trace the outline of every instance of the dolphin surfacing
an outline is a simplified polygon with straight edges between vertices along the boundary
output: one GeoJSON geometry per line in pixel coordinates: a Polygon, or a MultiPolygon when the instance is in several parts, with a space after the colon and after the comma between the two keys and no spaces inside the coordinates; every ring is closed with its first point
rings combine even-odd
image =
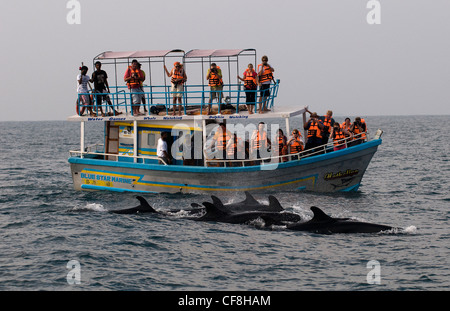
{"type": "Polygon", "coordinates": [[[148,213],[157,213],[157,211],[153,209],[143,197],[139,196],[135,197],[140,201],[140,205],[135,207],[126,209],[116,210],[111,211],[112,213],[119,214],[129,214],[148,213]]]}
{"type": "Polygon", "coordinates": [[[287,225],[287,229],[298,231],[305,231],[324,234],[341,233],[378,233],[378,232],[391,230],[396,228],[388,226],[370,223],[349,220],[348,218],[334,218],[324,213],[319,207],[312,206],[311,209],[314,215],[312,219],[306,222],[302,222],[294,224],[287,225]]]}
{"type": "Polygon", "coordinates": [[[205,206],[206,212],[203,216],[199,217],[191,218],[190,219],[198,221],[211,221],[235,224],[246,224],[259,218],[263,219],[265,222],[266,220],[272,225],[284,225],[288,222],[297,222],[301,220],[301,217],[297,214],[285,212],[260,211],[234,212],[228,210],[209,202],[204,202],[203,205],[205,206]]]}

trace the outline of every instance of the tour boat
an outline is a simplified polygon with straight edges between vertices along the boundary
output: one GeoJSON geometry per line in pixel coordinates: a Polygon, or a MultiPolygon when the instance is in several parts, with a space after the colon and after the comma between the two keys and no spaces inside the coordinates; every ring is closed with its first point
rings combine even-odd
{"type": "MultiPolygon", "coordinates": [[[[245,191],[294,190],[320,192],[348,192],[357,191],[367,167],[381,142],[381,130],[371,139],[366,135],[343,141],[344,149],[334,151],[333,142],[293,155],[278,155],[278,142],[275,137],[278,128],[283,128],[287,137],[292,131],[292,118],[298,118],[302,125],[307,119],[307,106],[296,109],[278,107],[276,101],[280,84],[280,79],[270,85],[270,96],[265,98],[269,111],[262,113],[249,113],[245,101],[245,90],[240,82],[233,79],[251,63],[257,66],[256,49],[226,50],[192,50],[187,52],[178,49],[172,50],[115,52],[104,52],[94,58],[93,63],[100,61],[103,69],[109,73],[115,71],[108,79],[110,91],[109,96],[112,106],[89,93],[96,116],[81,115],[82,100],[77,99],[76,114],[69,117],[68,121],[80,123],[80,149],[70,151],[69,162],[75,190],[99,190],[144,193],[216,193],[226,191],[245,191]],[[272,143],[272,148],[260,153],[258,159],[248,147],[241,157],[224,158],[213,143],[213,138],[222,123],[245,142],[249,140],[261,121],[265,123],[265,128],[272,143]],[[141,103],[139,115],[133,112],[132,95],[123,81],[123,75],[134,59],[138,60],[147,76],[142,87],[145,103],[141,103]],[[187,75],[182,96],[182,115],[175,115],[170,81],[163,70],[165,64],[170,71],[173,61],[179,61],[187,75]],[[207,114],[211,89],[205,77],[211,63],[216,63],[221,69],[223,78],[222,103],[212,101],[213,113],[207,114]],[[169,164],[157,155],[157,145],[163,131],[170,133],[167,142],[169,151],[174,160],[169,164]],[[101,140],[98,144],[86,146],[87,135],[99,136],[101,140]],[[104,111],[104,116],[100,115],[99,107],[104,111]],[[94,127],[91,123],[104,125],[94,127]]],[[[305,141],[307,133],[300,128],[305,141]]],[[[258,90],[256,98],[261,98],[258,90]]]]}

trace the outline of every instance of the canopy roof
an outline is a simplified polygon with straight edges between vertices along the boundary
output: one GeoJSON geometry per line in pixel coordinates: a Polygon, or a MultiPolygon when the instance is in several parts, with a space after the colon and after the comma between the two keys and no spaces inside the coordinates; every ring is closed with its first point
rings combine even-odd
{"type": "Polygon", "coordinates": [[[205,50],[195,49],[186,53],[185,58],[193,58],[214,57],[228,57],[237,56],[244,52],[248,51],[252,51],[256,52],[256,50],[254,49],[232,49],[210,50],[205,50]]]}
{"type": "MultiPolygon", "coordinates": [[[[171,53],[184,53],[184,50],[178,49],[172,50],[159,50],[137,51],[129,51],[119,52],[107,51],[100,54],[93,59],[122,59],[139,58],[143,58],[164,57],[171,53]]],[[[257,53],[255,49],[232,49],[208,50],[194,49],[185,54],[185,58],[195,58],[218,57],[229,57],[238,56],[244,52],[253,52],[257,53]]]]}
{"type": "Polygon", "coordinates": [[[176,52],[180,53],[184,53],[184,51],[180,49],[176,49],[174,50],[166,50],[134,51],[118,52],[114,52],[110,51],[104,52],[95,57],[95,59],[117,59],[138,58],[145,58],[160,57],[164,57],[170,53],[174,53],[176,52]]]}

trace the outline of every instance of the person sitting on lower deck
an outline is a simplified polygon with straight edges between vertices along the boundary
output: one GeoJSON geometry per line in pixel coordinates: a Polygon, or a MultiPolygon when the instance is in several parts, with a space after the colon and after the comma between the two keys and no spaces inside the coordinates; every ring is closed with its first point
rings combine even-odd
{"type": "Polygon", "coordinates": [[[304,150],[304,143],[301,137],[301,135],[297,129],[292,130],[292,136],[287,143],[289,147],[289,154],[291,154],[291,160],[298,160],[299,158],[298,152],[299,153],[304,150]]]}
{"type": "Polygon", "coordinates": [[[235,132],[228,141],[226,149],[227,149],[227,159],[234,160],[229,162],[228,166],[235,167],[243,166],[241,162],[235,161],[241,159],[241,160],[245,159],[245,154],[244,145],[242,141],[237,135],[235,132]]]}
{"type": "Polygon", "coordinates": [[[158,158],[160,158],[159,164],[171,164],[172,162],[171,157],[168,151],[167,139],[169,134],[168,132],[162,132],[161,134],[161,138],[159,138],[157,146],[157,154],[158,158]]]}
{"type": "MultiPolygon", "coordinates": [[[[267,135],[267,133],[264,129],[265,127],[265,123],[261,121],[258,125],[258,129],[253,132],[251,139],[251,153],[252,151],[251,157],[255,159],[259,159],[263,158],[270,157],[268,150],[271,146],[271,142],[267,135]]],[[[255,164],[258,165],[262,162],[260,161],[255,161],[255,164]]]]}

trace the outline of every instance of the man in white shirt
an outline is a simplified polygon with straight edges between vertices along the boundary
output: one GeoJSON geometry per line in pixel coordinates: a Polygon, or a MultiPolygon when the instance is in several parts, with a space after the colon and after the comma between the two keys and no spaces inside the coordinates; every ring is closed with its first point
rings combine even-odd
{"type": "Polygon", "coordinates": [[[172,163],[171,158],[168,152],[168,147],[167,142],[168,132],[163,132],[161,133],[161,137],[158,141],[157,148],[157,155],[161,160],[160,159],[160,164],[165,164],[163,163],[170,164],[172,163]]]}

